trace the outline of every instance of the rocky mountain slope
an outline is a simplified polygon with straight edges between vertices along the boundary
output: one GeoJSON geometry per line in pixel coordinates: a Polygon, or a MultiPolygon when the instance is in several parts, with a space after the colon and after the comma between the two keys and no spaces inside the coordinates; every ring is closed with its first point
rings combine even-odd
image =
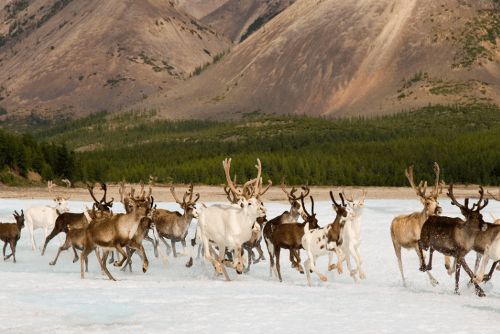
{"type": "Polygon", "coordinates": [[[230,117],[252,112],[304,114],[318,116],[372,115],[395,112],[435,104],[500,103],[500,1],[446,0],[364,0],[360,1],[340,0],[299,0],[242,43],[234,47],[230,54],[185,85],[178,86],[166,97],[160,95],[150,99],[143,105],[160,109],[166,117],[230,117]]]}
{"type": "Polygon", "coordinates": [[[130,0],[87,0],[83,1],[69,0],[0,0],[0,106],[4,108],[2,113],[29,114],[65,114],[80,115],[101,110],[117,110],[163,90],[167,90],[178,82],[187,79],[198,65],[211,61],[216,56],[230,47],[229,40],[184,12],[177,10],[171,2],[151,0],[136,1],[130,0]]]}
{"type": "Polygon", "coordinates": [[[500,103],[500,0],[302,0],[290,1],[268,0],[173,0],[169,1],[95,0],[0,0],[0,109],[0,118],[15,115],[80,115],[101,110],[154,109],[163,117],[190,118],[229,118],[255,112],[300,114],[331,117],[384,114],[435,104],[500,103]]]}

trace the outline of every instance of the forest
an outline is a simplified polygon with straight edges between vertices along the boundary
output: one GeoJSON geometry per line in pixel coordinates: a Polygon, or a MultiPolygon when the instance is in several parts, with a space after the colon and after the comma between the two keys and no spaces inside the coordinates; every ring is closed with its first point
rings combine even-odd
{"type": "Polygon", "coordinates": [[[431,106],[421,109],[383,117],[328,119],[293,116],[263,115],[258,112],[245,115],[240,119],[227,121],[195,120],[172,121],[159,118],[155,111],[139,111],[122,114],[98,113],[82,119],[53,126],[46,126],[30,131],[39,143],[28,135],[15,136],[2,134],[3,142],[14,142],[22,153],[6,155],[11,150],[2,145],[0,161],[2,165],[15,168],[24,174],[30,168],[40,173],[45,179],[66,177],[73,181],[97,180],[111,182],[148,180],[150,175],[157,177],[159,183],[177,183],[220,184],[225,181],[221,162],[226,157],[233,157],[233,170],[241,181],[253,175],[256,158],[261,158],[265,179],[270,178],[277,184],[283,176],[291,184],[331,185],[406,186],[404,168],[414,164],[416,178],[432,179],[432,161],[439,162],[445,182],[500,185],[500,107],[489,105],[471,105],[466,106],[431,106]]]}
{"type": "Polygon", "coordinates": [[[27,178],[29,170],[38,173],[43,179],[47,180],[59,177],[77,178],[82,175],[77,173],[79,169],[76,162],[78,158],[76,157],[75,153],[70,151],[65,145],[51,144],[44,142],[37,142],[30,134],[13,134],[0,129],[0,183],[12,185],[23,184],[22,180],[27,178]]]}

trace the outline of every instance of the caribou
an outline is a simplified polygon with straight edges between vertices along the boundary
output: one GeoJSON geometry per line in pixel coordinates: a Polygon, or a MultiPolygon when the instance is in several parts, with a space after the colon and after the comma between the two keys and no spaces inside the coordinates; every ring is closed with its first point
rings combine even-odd
{"type": "MultiPolygon", "coordinates": [[[[424,272],[429,272],[432,268],[432,255],[435,250],[445,255],[450,256],[455,258],[455,293],[459,294],[459,286],[460,270],[462,266],[472,280],[474,277],[473,273],[465,261],[465,257],[472,248],[476,237],[481,230],[484,232],[488,229],[488,225],[484,221],[480,211],[488,204],[487,198],[483,203],[484,192],[481,186],[479,192],[480,196],[478,201],[469,209],[469,198],[466,199],[463,205],[457,201],[453,193],[453,184],[450,184],[447,195],[451,200],[453,205],[457,206],[460,210],[465,219],[435,216],[430,216],[423,224],[418,242],[420,261],[420,270],[424,272]],[[423,251],[429,249],[429,261],[426,266],[423,251]]],[[[484,292],[478,284],[474,281],[477,296],[485,296],[484,292]]]]}
{"type": "MultiPolygon", "coordinates": [[[[361,255],[359,251],[359,247],[361,242],[360,231],[360,221],[364,205],[366,194],[366,192],[363,192],[362,196],[355,200],[352,195],[348,196],[343,190],[341,194],[342,206],[349,208],[349,214],[345,220],[345,225],[342,230],[342,246],[341,244],[342,255],[336,265],[332,265],[330,260],[329,263],[328,269],[332,270],[339,266],[339,262],[347,261],[346,262],[349,272],[354,281],[358,282],[358,274],[360,279],[365,279],[365,274],[361,267],[362,263],[361,255]],[[352,269],[350,258],[352,257],[356,263],[356,269],[352,269]]],[[[333,203],[334,210],[337,211],[338,206],[335,202],[332,191],[329,192],[333,203]]]]}
{"type": "MultiPolygon", "coordinates": [[[[56,196],[53,200],[55,204],[55,207],[37,205],[39,206],[32,206],[26,210],[26,226],[28,230],[32,246],[32,250],[36,251],[36,244],[34,236],[34,232],[38,229],[43,229],[44,231],[45,241],[47,238],[49,230],[53,228],[58,217],[61,214],[69,211],[67,204],[68,197],[56,196]]],[[[48,184],[49,193],[51,193],[54,185],[50,180],[48,184]]]]}
{"type": "Polygon", "coordinates": [[[315,229],[319,227],[315,212],[314,211],[314,200],[312,196],[310,196],[311,202],[311,214],[305,208],[303,196],[301,199],[302,207],[306,217],[304,223],[286,224],[279,224],[273,229],[271,234],[265,236],[265,239],[270,258],[271,265],[277,278],[282,282],[282,278],[280,270],[280,252],[281,248],[288,249],[295,259],[295,264],[299,269],[299,271],[304,272],[300,264],[300,249],[302,249],[302,239],[304,235],[306,223],[309,229],[315,229]]]}
{"type": "MultiPolygon", "coordinates": [[[[297,192],[297,188],[293,187],[288,192],[284,183],[284,179],[281,180],[281,189],[287,196],[288,202],[290,203],[291,207],[289,211],[285,211],[280,215],[268,221],[265,225],[263,230],[263,234],[268,250],[272,234],[273,234],[276,227],[282,224],[293,224],[298,223],[298,219],[301,217],[305,220],[307,220],[308,216],[305,212],[302,204],[304,199],[309,195],[310,189],[308,186],[303,186],[301,194],[297,197],[295,193],[297,192]]],[[[290,249],[289,253],[289,257],[292,267],[302,272],[304,272],[300,265],[300,260],[298,264],[294,252],[294,250],[290,249]]],[[[271,277],[274,266],[274,262],[271,258],[270,267],[270,275],[271,277]]]]}
{"type": "MultiPolygon", "coordinates": [[[[439,204],[438,199],[443,183],[440,179],[440,170],[439,166],[435,161],[434,166],[434,170],[436,177],[434,187],[428,196],[426,192],[427,188],[427,182],[421,181],[417,187],[414,182],[413,165],[405,170],[405,174],[412,188],[424,206],[422,212],[415,212],[411,214],[399,216],[393,219],[390,229],[390,233],[403,283],[406,287],[406,281],[404,275],[401,254],[401,248],[414,249],[418,256],[419,253],[418,241],[420,238],[420,234],[422,227],[429,217],[441,214],[442,209],[439,204]]],[[[434,278],[430,272],[427,272],[430,282],[434,287],[439,282],[434,278]]],[[[449,260],[446,260],[446,264],[449,268],[449,260]]]]}
{"type": "Polygon", "coordinates": [[[122,266],[125,261],[128,257],[123,247],[128,246],[137,250],[144,260],[143,267],[143,272],[146,272],[149,264],[142,244],[137,244],[134,239],[142,219],[145,217],[151,218],[154,210],[153,204],[154,200],[152,196],[145,199],[146,206],[134,200],[130,200],[130,213],[118,214],[102,221],[92,221],[85,231],[85,238],[83,244],[83,250],[80,258],[81,272],[81,278],[84,279],[84,265],[89,253],[93,251],[98,247],[103,249],[103,255],[101,259],[99,252],[96,252],[101,268],[111,281],[115,279],[109,272],[106,266],[107,257],[111,249],[116,249],[124,258],[120,261],[116,261],[114,266],[122,266]]]}
{"type": "Polygon", "coordinates": [[[256,178],[245,183],[242,190],[238,191],[232,181],[230,176],[231,158],[224,160],[222,164],[225,172],[227,182],[233,195],[238,199],[238,205],[224,205],[218,204],[207,207],[203,207],[199,209],[199,236],[203,244],[204,252],[204,257],[212,263],[215,269],[218,274],[224,273],[226,280],[230,280],[224,268],[223,263],[226,251],[234,251],[233,263],[232,264],[238,274],[243,273],[242,245],[251,239],[252,235],[253,227],[258,217],[265,216],[266,211],[260,198],[262,195],[262,191],[259,186],[260,184],[262,168],[260,160],[258,158],[256,167],[258,171],[256,178]],[[211,244],[216,245],[219,252],[218,257],[211,244]]]}
{"type": "MultiPolygon", "coordinates": [[[[262,217],[258,217],[255,224],[254,224],[251,238],[243,244],[243,249],[247,251],[248,257],[248,263],[245,269],[245,273],[249,272],[252,263],[255,264],[261,261],[261,260],[265,260],[264,253],[261,246],[262,236],[263,229],[267,221],[267,217],[266,216],[262,217]],[[255,259],[254,249],[258,251],[259,257],[255,259]]],[[[224,188],[227,198],[231,204],[236,205],[238,204],[238,198],[233,195],[229,186],[226,185],[224,188]]],[[[261,192],[261,196],[268,191],[272,183],[269,183],[267,187],[261,192]]],[[[233,181],[235,188],[238,188],[236,184],[236,174],[233,181]]],[[[262,178],[261,180],[258,182],[262,182],[262,178]]]]}
{"type": "MultiPolygon", "coordinates": [[[[302,240],[302,245],[308,257],[304,264],[308,285],[311,286],[311,281],[310,272],[315,272],[322,281],[326,281],[327,277],[318,270],[315,263],[318,257],[328,254],[331,261],[332,252],[336,252],[338,259],[342,258],[342,251],[339,246],[343,245],[342,232],[347,221],[352,220],[354,215],[354,211],[350,206],[346,205],[342,194],[339,194],[342,201],[342,206],[336,202],[332,191],[330,191],[330,196],[333,202],[333,207],[336,213],[336,217],[332,223],[323,228],[309,229],[309,223],[305,224],[304,233],[302,240]]],[[[342,261],[339,261],[337,268],[339,274],[342,273],[342,261]]]]}
{"type": "MultiPolygon", "coordinates": [[[[54,227],[51,232],[46,238],[41,255],[43,256],[49,242],[57,235],[62,232],[68,234],[68,227],[72,227],[74,229],[81,229],[87,226],[90,221],[86,212],[78,213],[65,212],[60,214],[55,221],[54,227]]],[[[107,185],[104,183],[100,183],[100,188],[104,193],[101,200],[97,200],[94,193],[94,189],[95,185],[87,184],[87,188],[94,202],[92,208],[94,211],[93,215],[96,216],[95,209],[102,212],[111,212],[111,208],[114,200],[113,198],[109,201],[106,200],[107,190],[107,185]]],[[[75,250],[75,257],[78,261],[78,257],[75,250]]],[[[56,258],[53,262],[57,262],[57,255],[56,258]]],[[[65,243],[61,247],[67,244],[67,240],[65,243]]],[[[65,248],[64,250],[69,248],[65,248]]]]}
{"type": "Polygon", "coordinates": [[[15,256],[17,243],[21,235],[21,231],[24,226],[25,219],[23,209],[20,214],[16,211],[14,211],[13,215],[15,219],[16,223],[4,223],[0,224],[0,240],[4,242],[3,251],[4,260],[7,260],[11,257],[13,257],[13,262],[16,263],[16,258],[15,256]],[[6,256],[6,249],[8,243],[11,249],[11,254],[6,256]]]}
{"type": "Polygon", "coordinates": [[[159,234],[159,238],[165,245],[167,249],[167,254],[170,254],[170,247],[173,252],[173,256],[177,258],[177,253],[175,245],[176,242],[181,242],[184,252],[186,247],[186,243],[185,239],[187,235],[189,227],[193,218],[197,218],[196,203],[200,199],[200,194],[197,192],[193,201],[193,184],[190,184],[189,189],[185,192],[181,201],[177,195],[173,186],[170,189],[172,195],[177,204],[183,209],[183,213],[160,209],[155,210],[153,218],[154,223],[159,234]],[[170,240],[171,244],[171,248],[166,241],[165,238],[170,240]]]}

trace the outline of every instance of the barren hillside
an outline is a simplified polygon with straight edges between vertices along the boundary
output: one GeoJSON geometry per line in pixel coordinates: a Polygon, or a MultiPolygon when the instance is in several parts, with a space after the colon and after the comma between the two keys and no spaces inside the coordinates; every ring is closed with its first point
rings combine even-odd
{"type": "Polygon", "coordinates": [[[202,18],[202,22],[212,27],[225,35],[235,42],[237,42],[248,37],[254,32],[292,4],[296,0],[227,0],[225,3],[202,18]]]}
{"type": "Polygon", "coordinates": [[[164,90],[189,77],[196,67],[212,60],[214,56],[229,48],[231,44],[227,39],[183,12],[178,11],[169,1],[95,0],[76,1],[68,0],[0,0],[0,105],[10,114],[12,110],[18,114],[34,112],[38,115],[45,112],[55,116],[59,113],[80,115],[105,109],[116,110],[164,90]]]}
{"type": "Polygon", "coordinates": [[[182,10],[198,19],[200,19],[207,15],[208,15],[224,4],[231,0],[175,0],[175,5],[182,10]]]}
{"type": "Polygon", "coordinates": [[[500,103],[500,2],[496,0],[484,1],[462,0],[365,0],[361,1],[339,0],[299,0],[231,51],[223,60],[205,70],[201,75],[178,87],[166,97],[160,95],[148,100],[143,106],[160,108],[167,117],[227,117],[252,112],[309,114],[319,116],[370,115],[394,112],[430,104],[462,104],[482,102],[500,103]]]}

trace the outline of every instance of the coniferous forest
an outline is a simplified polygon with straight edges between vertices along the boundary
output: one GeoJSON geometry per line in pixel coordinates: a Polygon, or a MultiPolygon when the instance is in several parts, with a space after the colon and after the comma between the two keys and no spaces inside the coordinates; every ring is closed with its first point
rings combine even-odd
{"type": "Polygon", "coordinates": [[[218,184],[225,182],[221,162],[226,157],[233,157],[233,170],[242,181],[253,175],[255,160],[258,156],[262,161],[264,174],[276,183],[285,175],[288,183],[295,183],[379,186],[396,186],[407,185],[403,170],[411,163],[422,178],[432,179],[432,161],[438,161],[442,168],[443,177],[447,182],[498,185],[500,181],[500,111],[498,107],[487,105],[465,106],[434,106],[415,111],[375,118],[325,119],[294,116],[272,116],[255,113],[246,115],[242,119],[229,121],[171,121],[158,119],[154,111],[129,113],[120,115],[100,113],[75,121],[29,130],[33,135],[17,135],[0,132],[0,166],[4,169],[2,183],[10,183],[5,169],[14,170],[24,176],[28,170],[36,171],[45,179],[66,177],[73,181],[100,180],[111,182],[147,180],[150,175],[157,177],[159,182],[218,184]]]}

